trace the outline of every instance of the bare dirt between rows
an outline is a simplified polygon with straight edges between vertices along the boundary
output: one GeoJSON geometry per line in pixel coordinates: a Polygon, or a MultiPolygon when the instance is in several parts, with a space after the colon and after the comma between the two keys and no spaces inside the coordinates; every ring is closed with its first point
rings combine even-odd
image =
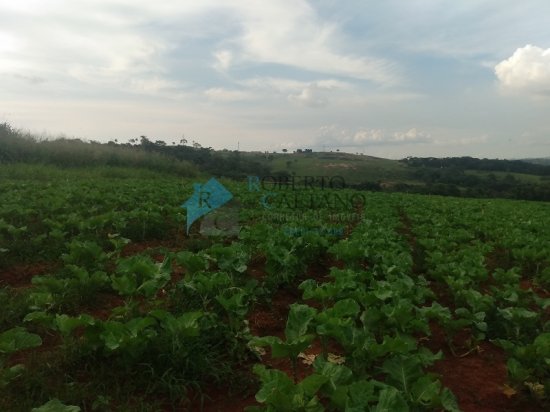
{"type": "Polygon", "coordinates": [[[27,264],[18,264],[4,269],[0,269],[0,287],[4,287],[7,286],[15,288],[22,288],[31,286],[31,281],[33,277],[54,272],[59,266],[58,264],[50,262],[37,262],[39,263],[27,264]]]}

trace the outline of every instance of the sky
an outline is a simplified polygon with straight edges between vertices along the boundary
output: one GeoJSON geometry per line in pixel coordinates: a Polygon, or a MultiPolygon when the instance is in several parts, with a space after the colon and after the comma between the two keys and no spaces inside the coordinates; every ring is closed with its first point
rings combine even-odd
{"type": "Polygon", "coordinates": [[[65,136],[105,142],[116,139],[121,142],[144,135],[153,140],[178,142],[183,138],[214,149],[267,150],[310,148],[316,151],[336,150],[389,158],[412,156],[463,156],[513,158],[550,156],[550,3],[546,0],[383,0],[223,0],[162,0],[0,0],[0,121],[45,137],[65,136]]]}

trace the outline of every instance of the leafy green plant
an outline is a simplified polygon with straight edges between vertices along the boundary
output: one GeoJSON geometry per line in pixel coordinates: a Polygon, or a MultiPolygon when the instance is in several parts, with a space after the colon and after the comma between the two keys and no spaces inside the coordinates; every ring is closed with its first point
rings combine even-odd
{"type": "Polygon", "coordinates": [[[320,337],[324,356],[328,356],[328,338],[332,337],[341,343],[345,345],[352,341],[356,321],[356,317],[360,311],[359,305],[352,299],[344,299],[336,302],[333,307],[325,310],[317,314],[315,321],[316,325],[316,334],[320,337]]]}
{"type": "Polygon", "coordinates": [[[153,297],[157,293],[159,289],[165,286],[171,277],[171,259],[166,259],[161,263],[155,263],[149,257],[137,255],[132,257],[121,259],[118,261],[117,274],[111,278],[113,288],[123,296],[134,296],[139,294],[149,298],[153,297]]]}
{"type": "Polygon", "coordinates": [[[323,412],[324,408],[316,394],[320,387],[328,380],[325,376],[317,374],[312,374],[301,381],[297,383],[292,381],[284,372],[272,369],[268,369],[262,365],[254,365],[254,373],[258,375],[263,385],[256,395],[256,400],[266,406],[260,407],[255,406],[246,408],[246,412],[323,412]]]}
{"type": "Polygon", "coordinates": [[[229,325],[236,333],[241,329],[244,319],[249,309],[248,294],[243,290],[239,288],[228,288],[223,291],[214,299],[223,307],[227,314],[229,321],[229,325]]]}
{"type": "Polygon", "coordinates": [[[80,412],[82,408],[75,406],[67,406],[57,399],[52,399],[45,404],[39,407],[32,409],[31,412],[80,412]]]}
{"type": "Polygon", "coordinates": [[[536,385],[540,387],[542,392],[534,395],[539,399],[550,399],[550,333],[547,332],[539,334],[531,343],[525,345],[515,344],[508,340],[496,340],[510,355],[507,362],[508,374],[511,380],[516,386],[521,388],[526,384],[536,385]]]}
{"type": "Polygon", "coordinates": [[[271,346],[271,356],[274,358],[288,357],[291,361],[295,382],[297,379],[297,367],[298,355],[306,349],[315,338],[314,334],[308,333],[311,322],[315,319],[316,310],[306,305],[296,304],[292,304],[290,308],[285,330],[285,341],[275,336],[269,336],[254,338],[249,342],[250,346],[260,347],[267,346],[271,346]]]}
{"type": "Polygon", "coordinates": [[[418,407],[442,408],[447,411],[458,412],[459,410],[455,397],[449,389],[443,388],[440,382],[432,376],[423,372],[422,368],[425,364],[421,357],[415,356],[401,356],[391,358],[385,361],[382,367],[382,371],[386,374],[386,383],[391,385],[398,389],[404,396],[407,402],[418,407]]]}
{"type": "Polygon", "coordinates": [[[5,368],[4,364],[6,356],[19,351],[40,346],[42,343],[40,336],[29,332],[24,328],[20,327],[16,327],[0,333],[0,388],[4,387],[10,382],[20,376],[24,370],[24,366],[22,364],[18,364],[5,368]]]}

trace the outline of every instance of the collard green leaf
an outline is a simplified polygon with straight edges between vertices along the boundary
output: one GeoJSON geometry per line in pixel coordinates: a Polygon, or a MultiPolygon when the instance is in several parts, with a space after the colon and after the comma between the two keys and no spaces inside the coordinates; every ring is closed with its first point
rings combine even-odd
{"type": "Polygon", "coordinates": [[[21,364],[17,364],[8,368],[3,369],[0,364],[0,388],[7,386],[10,382],[22,375],[25,370],[25,366],[21,364]]]}
{"type": "Polygon", "coordinates": [[[65,405],[57,399],[54,399],[41,406],[37,408],[33,408],[30,412],[80,412],[82,408],[75,406],[69,406],[65,405]]]}
{"type": "Polygon", "coordinates": [[[398,356],[387,360],[383,364],[382,369],[388,376],[386,382],[394,386],[407,394],[410,392],[412,383],[422,376],[421,362],[415,357],[398,356]]]}
{"type": "Polygon", "coordinates": [[[412,385],[411,392],[411,398],[414,403],[429,406],[434,405],[438,400],[441,389],[441,385],[439,381],[427,375],[420,378],[412,385]]]}
{"type": "Polygon", "coordinates": [[[409,408],[407,404],[400,391],[392,387],[388,387],[380,391],[378,403],[373,410],[375,412],[408,412],[409,408]]]}
{"type": "Polygon", "coordinates": [[[0,353],[8,354],[16,352],[20,350],[41,346],[42,342],[41,336],[28,332],[25,328],[17,327],[0,333],[0,353]]]}
{"type": "Polygon", "coordinates": [[[445,411],[452,412],[461,412],[460,407],[459,409],[458,404],[455,395],[448,388],[444,388],[440,396],[441,406],[443,407],[445,411]]]}
{"type": "Polygon", "coordinates": [[[308,328],[316,313],[315,309],[309,306],[300,304],[291,304],[285,331],[285,336],[288,341],[294,341],[308,332],[308,328]]]}

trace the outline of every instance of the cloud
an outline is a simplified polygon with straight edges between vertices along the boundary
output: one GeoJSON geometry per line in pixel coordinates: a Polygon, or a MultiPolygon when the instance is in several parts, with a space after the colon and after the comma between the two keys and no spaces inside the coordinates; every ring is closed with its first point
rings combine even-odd
{"type": "Polygon", "coordinates": [[[219,70],[223,71],[227,70],[230,66],[233,60],[233,54],[231,51],[227,50],[221,50],[214,53],[214,56],[216,60],[214,67],[219,70]]]}
{"type": "Polygon", "coordinates": [[[550,49],[544,49],[531,45],[527,45],[524,47],[518,48],[511,57],[501,62],[495,66],[495,73],[503,90],[513,92],[524,93],[532,95],[550,95],[550,49]]]}
{"type": "Polygon", "coordinates": [[[209,88],[204,93],[210,100],[222,102],[234,102],[239,101],[250,100],[254,99],[254,95],[246,91],[240,90],[220,88],[209,88]]]}
{"type": "Polygon", "coordinates": [[[400,142],[409,143],[428,143],[433,141],[430,134],[420,131],[415,128],[412,128],[404,132],[394,132],[391,140],[396,143],[400,142]]]}
{"type": "Polygon", "coordinates": [[[337,24],[321,20],[315,10],[309,3],[303,0],[284,0],[275,2],[249,2],[240,11],[243,17],[243,34],[237,39],[243,52],[243,57],[256,62],[273,63],[294,67],[308,71],[371,81],[377,84],[387,85],[398,83],[400,79],[396,65],[388,60],[368,54],[354,55],[337,50],[344,45],[344,40],[337,24]]]}
{"type": "Polygon", "coordinates": [[[36,85],[46,82],[46,79],[42,77],[38,76],[30,75],[24,75],[16,73],[12,75],[13,77],[31,84],[36,85]]]}
{"type": "Polygon", "coordinates": [[[464,137],[456,139],[446,140],[439,140],[435,142],[436,144],[449,145],[466,146],[470,146],[482,143],[485,143],[489,141],[490,137],[488,134],[482,134],[482,135],[470,137],[464,137]]]}
{"type": "Polygon", "coordinates": [[[352,85],[347,82],[330,78],[307,82],[287,78],[265,77],[256,77],[236,82],[242,87],[254,93],[267,99],[285,99],[297,105],[313,108],[325,107],[329,104],[331,97],[342,92],[348,92],[352,89],[352,85]]]}
{"type": "Polygon", "coordinates": [[[20,42],[18,38],[11,33],[7,32],[0,31],[0,53],[4,53],[13,52],[17,50],[20,46],[20,42]]]}
{"type": "Polygon", "coordinates": [[[322,107],[326,106],[328,101],[326,96],[323,95],[322,89],[317,83],[312,83],[303,88],[298,94],[292,94],[287,97],[292,102],[298,103],[298,104],[310,107],[322,107]]]}
{"type": "Polygon", "coordinates": [[[360,148],[369,145],[391,145],[408,144],[431,143],[434,141],[429,133],[413,128],[402,131],[393,131],[385,129],[372,129],[362,128],[351,131],[340,127],[336,125],[328,125],[320,128],[316,141],[317,145],[339,147],[360,148]]]}

